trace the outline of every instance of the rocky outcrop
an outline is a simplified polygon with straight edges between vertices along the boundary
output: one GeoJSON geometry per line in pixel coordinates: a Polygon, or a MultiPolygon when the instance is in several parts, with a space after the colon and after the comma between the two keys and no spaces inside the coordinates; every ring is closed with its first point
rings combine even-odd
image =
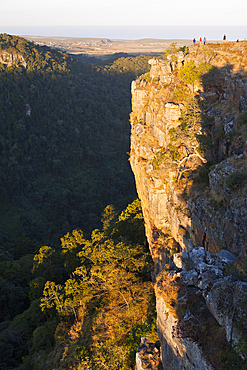
{"type": "Polygon", "coordinates": [[[147,338],[149,337],[143,337],[142,336],[140,346],[139,344],[138,350],[136,354],[136,365],[135,370],[143,370],[147,369],[156,370],[162,370],[162,365],[160,359],[159,349],[147,338]]]}
{"type": "MultiPolygon", "coordinates": [[[[246,278],[247,202],[247,166],[246,162],[247,148],[247,84],[238,55],[232,44],[233,65],[227,63],[224,48],[220,44],[203,47],[190,47],[190,52],[186,55],[180,51],[161,60],[152,59],[150,72],[132,83],[131,144],[130,163],[135,176],[137,189],[142,205],[145,222],[146,232],[155,266],[154,283],[157,302],[157,326],[161,344],[161,352],[162,362],[165,369],[219,369],[221,359],[216,356],[213,349],[208,345],[210,335],[217,330],[218,345],[230,351],[230,344],[239,350],[243,360],[245,355],[241,348],[244,340],[240,327],[245,325],[246,278]],[[201,77],[194,80],[185,76],[186,65],[191,67],[201,77]]],[[[247,45],[242,44],[243,51],[247,45]]]]}
{"type": "Polygon", "coordinates": [[[206,302],[208,308],[220,325],[225,327],[227,340],[237,345],[241,334],[241,325],[239,324],[241,316],[247,312],[244,303],[247,297],[247,283],[239,280],[230,275],[226,277],[224,273],[226,266],[232,266],[235,262],[235,258],[233,254],[226,250],[222,250],[214,256],[211,256],[209,252],[205,252],[204,247],[198,247],[188,253],[184,252],[179,253],[174,256],[174,261],[176,266],[182,269],[178,272],[174,271],[174,275],[180,278],[181,283],[186,286],[191,286],[199,288],[206,302]]]}
{"type": "Polygon", "coordinates": [[[0,54],[0,63],[1,63],[8,66],[6,67],[9,67],[13,65],[19,65],[25,68],[26,68],[26,62],[24,58],[21,54],[15,54],[4,51],[1,51],[0,54]]]}

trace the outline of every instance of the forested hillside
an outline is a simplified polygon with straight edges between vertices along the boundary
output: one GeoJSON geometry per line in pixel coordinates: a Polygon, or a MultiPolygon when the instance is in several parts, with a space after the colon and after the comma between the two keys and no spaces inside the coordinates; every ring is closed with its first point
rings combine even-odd
{"type": "Polygon", "coordinates": [[[0,368],[4,370],[12,369],[33,370],[53,369],[98,370],[106,368],[110,370],[123,369],[133,369],[135,361],[135,353],[142,335],[148,335],[151,339],[156,340],[156,327],[154,317],[154,302],[153,289],[150,277],[153,266],[145,239],[143,218],[139,199],[130,204],[118,217],[113,206],[107,206],[102,215],[103,227],[101,231],[97,229],[93,231],[90,238],[86,238],[81,230],[74,230],[62,237],[60,247],[56,250],[50,246],[42,246],[34,256],[29,254],[16,261],[10,259],[0,262],[0,303],[1,307],[0,338],[0,368]]]}
{"type": "Polygon", "coordinates": [[[61,51],[39,46],[19,37],[1,34],[0,43],[0,232],[0,369],[64,369],[100,369],[106,362],[109,369],[133,369],[135,353],[141,335],[147,333],[154,335],[153,308],[153,294],[150,280],[151,262],[146,243],[140,202],[136,198],[134,179],[128,163],[129,140],[130,82],[148,69],[148,56],[119,58],[100,66],[84,63],[61,51]]]}
{"type": "Polygon", "coordinates": [[[78,227],[89,232],[100,225],[100,214],[107,204],[114,203],[120,210],[136,197],[133,176],[128,164],[129,138],[130,82],[133,78],[147,70],[147,57],[142,56],[135,58],[121,58],[106,66],[97,67],[74,59],[66,53],[33,44],[19,37],[2,34],[0,38],[0,56],[7,61],[9,53],[16,57],[17,61],[11,65],[0,63],[0,148],[1,152],[0,175],[1,202],[0,219],[0,240],[2,245],[9,242],[14,243],[17,238],[24,234],[33,240],[58,243],[61,235],[78,227]],[[21,61],[21,55],[26,62],[21,61]]]}

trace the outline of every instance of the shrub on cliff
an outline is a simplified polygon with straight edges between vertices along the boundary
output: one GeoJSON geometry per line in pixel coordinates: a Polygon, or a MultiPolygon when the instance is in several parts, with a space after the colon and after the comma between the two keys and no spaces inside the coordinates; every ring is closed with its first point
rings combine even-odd
{"type": "Polygon", "coordinates": [[[199,73],[193,61],[190,61],[184,65],[179,71],[179,77],[185,84],[189,84],[192,85],[192,91],[194,95],[194,90],[195,84],[198,80],[199,82],[199,73]]]}
{"type": "Polygon", "coordinates": [[[193,61],[191,60],[183,66],[179,71],[179,78],[186,84],[192,85],[192,93],[194,94],[195,85],[200,81],[200,80],[206,78],[203,76],[208,76],[213,67],[210,64],[206,63],[201,63],[197,68],[193,61]]]}
{"type": "Polygon", "coordinates": [[[243,112],[239,114],[238,118],[238,122],[241,124],[246,124],[247,122],[247,112],[243,112]]]}
{"type": "Polygon", "coordinates": [[[229,190],[233,191],[239,189],[243,184],[247,177],[247,172],[239,172],[238,171],[231,173],[226,179],[226,185],[229,190]]]}

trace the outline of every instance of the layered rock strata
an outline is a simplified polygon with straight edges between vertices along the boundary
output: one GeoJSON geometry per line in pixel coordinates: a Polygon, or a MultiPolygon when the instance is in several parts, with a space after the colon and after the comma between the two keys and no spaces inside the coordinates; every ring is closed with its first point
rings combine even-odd
{"type": "Polygon", "coordinates": [[[244,321],[247,287],[246,280],[247,200],[247,166],[246,162],[247,148],[247,83],[245,77],[243,57],[246,53],[247,43],[242,42],[240,46],[228,43],[229,53],[225,52],[225,44],[191,47],[189,53],[178,52],[160,60],[152,59],[150,72],[132,83],[131,144],[130,163],[135,176],[137,190],[142,203],[147,237],[155,264],[154,283],[157,301],[157,324],[161,345],[161,357],[165,369],[219,369],[221,359],[214,355],[214,349],[208,347],[209,335],[223,327],[218,344],[226,348],[230,342],[240,353],[240,358],[245,359],[241,344],[244,340],[241,327],[244,321]],[[196,73],[194,80],[185,74],[189,70],[191,74],[196,73]],[[198,322],[207,329],[200,330],[198,322]]]}

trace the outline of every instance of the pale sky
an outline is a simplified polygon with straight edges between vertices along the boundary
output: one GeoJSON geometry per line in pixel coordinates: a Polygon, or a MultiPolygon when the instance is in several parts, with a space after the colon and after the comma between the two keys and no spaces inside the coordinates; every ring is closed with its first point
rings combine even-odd
{"type": "Polygon", "coordinates": [[[247,26],[247,0],[141,0],[34,0],[3,0],[1,3],[0,20],[1,33],[4,26],[76,26],[97,25],[206,25],[222,25],[247,26]]]}

